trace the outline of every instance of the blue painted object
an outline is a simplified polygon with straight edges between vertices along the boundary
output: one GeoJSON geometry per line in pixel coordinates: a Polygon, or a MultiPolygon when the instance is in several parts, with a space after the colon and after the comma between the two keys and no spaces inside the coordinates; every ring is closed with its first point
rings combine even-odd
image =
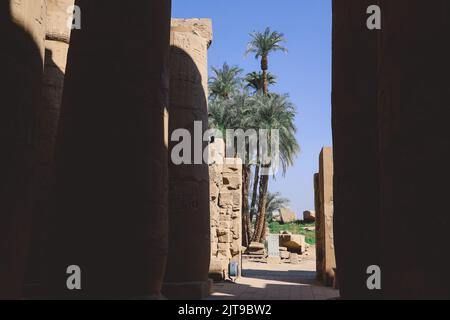
{"type": "Polygon", "coordinates": [[[231,261],[229,264],[229,276],[232,277],[238,277],[239,271],[238,273],[239,267],[239,266],[238,262],[234,261],[231,261]]]}

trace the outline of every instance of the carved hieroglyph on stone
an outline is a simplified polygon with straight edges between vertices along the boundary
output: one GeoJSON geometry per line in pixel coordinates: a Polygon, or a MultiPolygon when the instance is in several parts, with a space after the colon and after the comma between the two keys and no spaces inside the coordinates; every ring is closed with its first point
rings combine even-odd
{"type": "MultiPolygon", "coordinates": [[[[192,155],[190,164],[175,165],[169,158],[169,253],[163,292],[168,298],[185,299],[193,298],[198,299],[206,297],[209,293],[209,285],[208,272],[210,261],[210,229],[209,184],[208,165],[203,162],[203,151],[207,144],[194,140],[194,135],[202,136],[208,125],[207,97],[208,93],[208,68],[207,53],[212,40],[212,22],[208,19],[192,19],[188,20],[174,19],[171,24],[170,83],[169,120],[169,137],[176,129],[186,129],[191,135],[192,155]],[[201,120],[201,125],[197,131],[193,124],[201,120]],[[196,157],[199,153],[201,158],[196,157]]],[[[169,147],[169,156],[174,146],[179,142],[170,142],[169,147]]]]}
{"type": "Polygon", "coordinates": [[[216,162],[212,161],[209,167],[210,181],[210,203],[211,225],[211,252],[210,277],[216,280],[223,280],[228,278],[228,267],[231,261],[238,263],[240,271],[242,265],[241,256],[241,252],[242,232],[241,228],[242,184],[242,163],[239,159],[223,158],[224,152],[224,144],[222,139],[215,139],[214,143],[210,144],[209,149],[209,155],[215,155],[216,162]]]}
{"type": "Polygon", "coordinates": [[[318,275],[321,275],[325,284],[331,286],[334,280],[334,269],[336,268],[336,264],[334,242],[333,219],[333,159],[332,148],[327,147],[322,149],[319,162],[319,173],[316,177],[315,185],[316,189],[316,204],[318,207],[316,208],[317,216],[317,229],[316,229],[318,240],[316,245],[318,253],[316,259],[318,259],[317,266],[321,270],[318,270],[318,275]]]}

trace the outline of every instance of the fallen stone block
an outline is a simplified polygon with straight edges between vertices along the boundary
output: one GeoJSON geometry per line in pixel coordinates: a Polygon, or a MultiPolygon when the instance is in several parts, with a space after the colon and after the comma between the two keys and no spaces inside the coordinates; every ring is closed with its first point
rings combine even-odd
{"type": "Polygon", "coordinates": [[[283,232],[280,236],[280,245],[287,248],[287,251],[294,253],[301,254],[305,251],[306,251],[306,247],[305,236],[303,235],[294,235],[287,232],[283,232]]]}
{"type": "Polygon", "coordinates": [[[315,211],[305,211],[303,214],[303,218],[304,222],[310,223],[314,223],[316,220],[316,215],[315,211]]]}
{"type": "Polygon", "coordinates": [[[295,265],[299,264],[301,260],[300,261],[299,255],[295,253],[291,253],[290,256],[290,263],[295,265]]]}
{"type": "Polygon", "coordinates": [[[295,212],[290,209],[286,208],[281,208],[280,211],[280,221],[282,224],[291,223],[297,220],[297,218],[295,212]]]}
{"type": "Polygon", "coordinates": [[[249,246],[249,250],[251,251],[256,250],[263,249],[265,248],[264,244],[257,242],[251,242],[249,246]]]}

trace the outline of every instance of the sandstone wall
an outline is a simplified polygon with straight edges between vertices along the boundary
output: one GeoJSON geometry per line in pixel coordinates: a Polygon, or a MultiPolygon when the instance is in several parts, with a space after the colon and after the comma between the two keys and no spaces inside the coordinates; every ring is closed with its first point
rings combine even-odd
{"type": "MultiPolygon", "coordinates": [[[[169,252],[163,293],[169,298],[182,299],[200,299],[206,297],[209,293],[208,269],[210,261],[210,245],[209,184],[208,165],[203,162],[203,151],[207,144],[198,140],[202,138],[203,132],[207,130],[208,120],[207,102],[208,90],[208,49],[212,39],[212,22],[208,19],[173,19],[171,24],[170,51],[170,84],[169,119],[169,137],[175,130],[182,129],[187,130],[190,134],[192,151],[190,159],[191,164],[176,164],[169,158],[169,252]],[[200,122],[199,127],[195,127],[194,122],[200,122]]],[[[169,156],[178,142],[170,141],[169,146],[169,156]]]]}
{"type": "Polygon", "coordinates": [[[316,203],[317,207],[316,209],[318,218],[316,222],[316,235],[317,239],[316,244],[318,253],[316,257],[317,261],[318,275],[325,284],[329,286],[333,285],[335,275],[334,270],[336,266],[334,238],[333,216],[334,212],[333,189],[333,163],[332,148],[326,147],[321,150],[319,162],[319,172],[316,179],[315,185],[316,203]]]}
{"type": "Polygon", "coordinates": [[[210,275],[212,279],[222,280],[228,278],[228,266],[231,261],[237,262],[240,269],[242,265],[241,256],[242,230],[241,226],[242,218],[242,164],[240,160],[229,158],[223,158],[224,152],[222,141],[216,138],[216,142],[210,145],[211,153],[219,155],[223,163],[212,162],[209,167],[210,181],[210,203],[211,225],[211,254],[210,275]]]}

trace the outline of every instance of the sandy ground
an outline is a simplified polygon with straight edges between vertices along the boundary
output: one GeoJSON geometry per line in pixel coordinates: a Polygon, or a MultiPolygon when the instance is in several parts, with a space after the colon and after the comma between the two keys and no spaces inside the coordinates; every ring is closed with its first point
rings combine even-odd
{"type": "Polygon", "coordinates": [[[339,291],[331,288],[324,287],[320,282],[316,281],[315,262],[315,247],[311,246],[306,255],[302,255],[300,264],[294,265],[286,263],[276,264],[269,264],[265,263],[244,261],[242,275],[235,283],[230,282],[213,284],[213,293],[209,299],[218,300],[321,300],[334,299],[339,297],[339,291]]]}

